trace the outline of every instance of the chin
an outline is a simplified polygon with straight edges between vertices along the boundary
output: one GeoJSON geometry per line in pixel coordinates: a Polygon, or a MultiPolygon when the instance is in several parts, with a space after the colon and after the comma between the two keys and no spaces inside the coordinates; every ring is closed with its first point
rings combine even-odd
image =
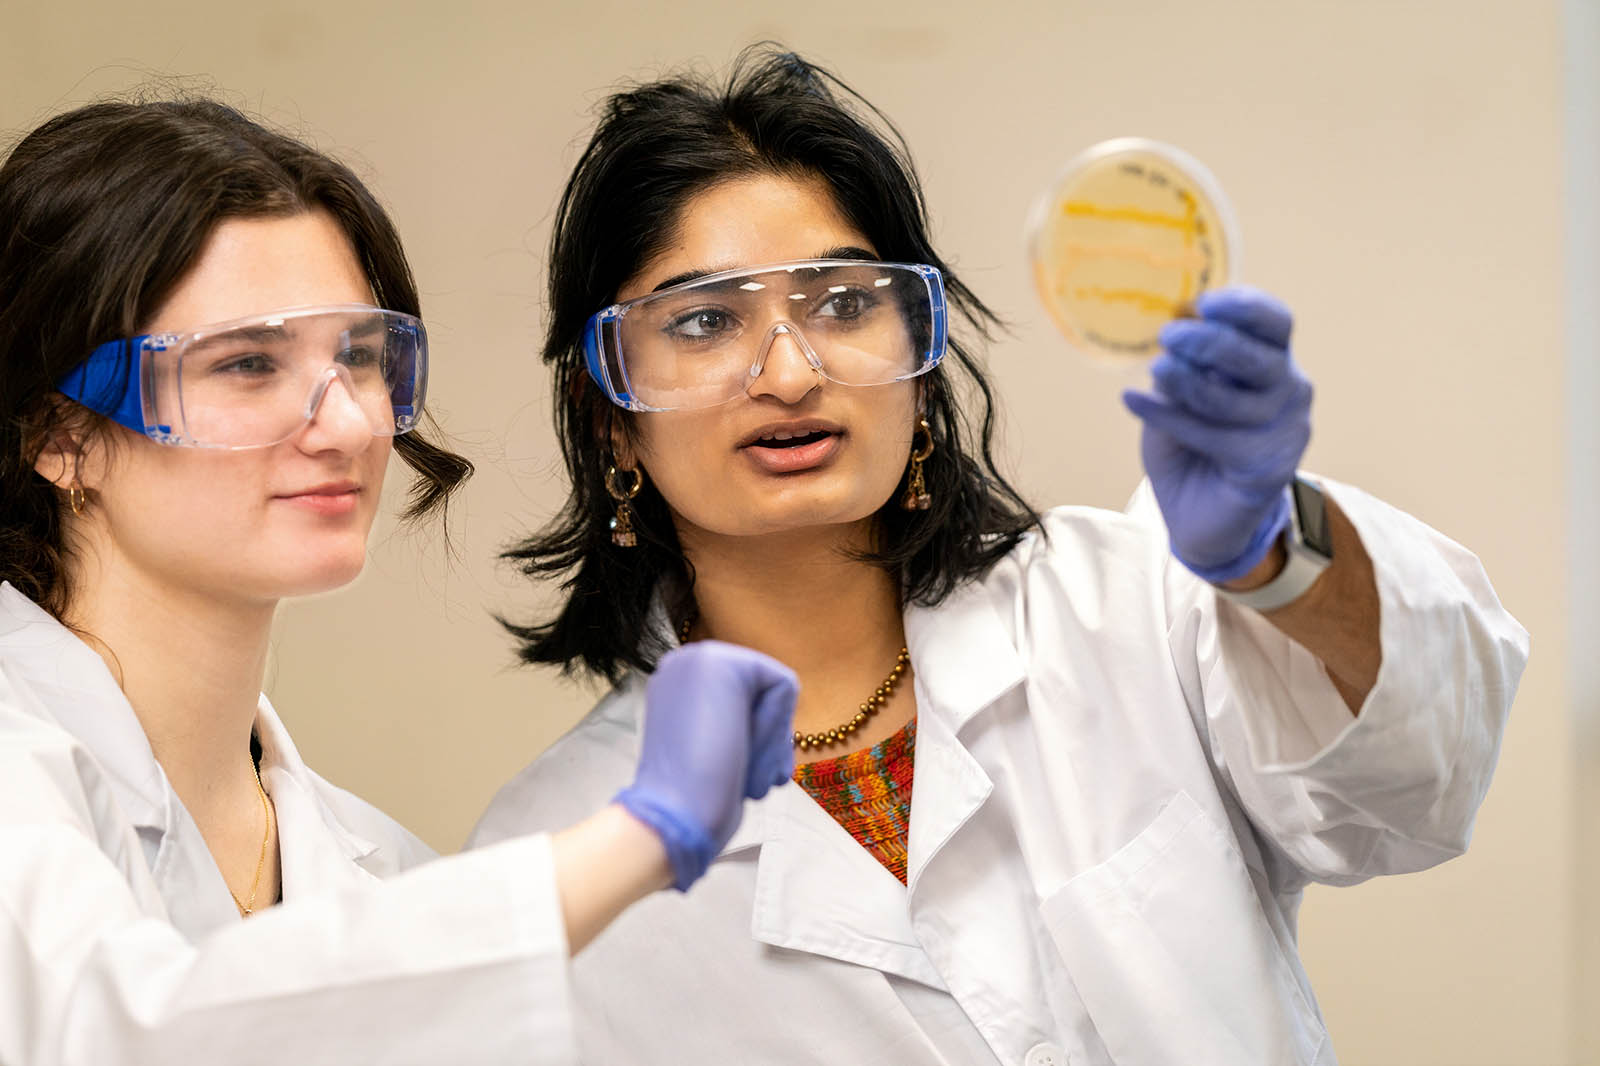
{"type": "Polygon", "coordinates": [[[353,582],[364,568],[365,554],[342,554],[331,554],[315,558],[303,557],[293,560],[275,575],[273,598],[287,598],[305,596],[334,591],[353,582]]]}
{"type": "Polygon", "coordinates": [[[853,525],[872,518],[882,506],[883,500],[846,500],[819,498],[792,498],[761,501],[731,519],[725,532],[737,536],[753,536],[788,533],[808,529],[853,525]]]}

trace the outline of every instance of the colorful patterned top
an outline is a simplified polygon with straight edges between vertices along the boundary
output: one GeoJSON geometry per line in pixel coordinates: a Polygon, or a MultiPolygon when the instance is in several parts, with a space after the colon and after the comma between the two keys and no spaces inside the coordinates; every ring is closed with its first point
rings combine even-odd
{"type": "Polygon", "coordinates": [[[915,718],[902,729],[871,748],[797,766],[794,778],[822,807],[902,883],[907,881],[907,841],[912,795],[915,727],[915,718]]]}

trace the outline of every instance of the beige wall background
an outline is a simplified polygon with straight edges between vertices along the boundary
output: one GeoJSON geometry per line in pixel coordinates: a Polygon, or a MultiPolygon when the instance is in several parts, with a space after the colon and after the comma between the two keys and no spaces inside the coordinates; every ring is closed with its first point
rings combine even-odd
{"type": "Polygon", "coordinates": [[[1561,1064],[1599,1060],[1595,861],[1575,857],[1600,845],[1592,785],[1600,702],[1589,659],[1595,568],[1587,559],[1599,376],[1587,369],[1600,349],[1591,301],[1600,236],[1584,200],[1564,200],[1565,183],[1600,177],[1593,150],[1600,124],[1562,72],[1600,64],[1600,19],[1591,0],[1345,0],[1341,3],[1163,0],[870,4],[823,0],[793,7],[689,0],[651,10],[634,4],[271,2],[248,8],[180,0],[122,4],[0,0],[0,129],[18,134],[57,110],[164,75],[185,75],[352,162],[392,209],[414,259],[437,357],[436,412],[480,469],[452,514],[453,556],[437,533],[380,524],[366,574],[348,591],[285,606],[268,688],[313,766],[388,810],[442,850],[458,846],[495,789],[586,710],[596,690],[516,666],[490,612],[534,613],[549,597],[494,563],[495,551],[554,512],[563,496],[537,344],[541,333],[542,254],[554,200],[609,87],[689,63],[721,69],[742,44],[772,37],[830,65],[902,125],[922,170],[940,247],[972,286],[1013,324],[988,357],[1007,407],[1003,455],[1034,502],[1121,505],[1138,476],[1135,426],[1115,398],[1140,372],[1094,364],[1068,351],[1033,300],[1020,234],[1030,200],[1070,155],[1101,138],[1134,133],[1172,141],[1206,161],[1232,196],[1244,237],[1244,277],[1284,296],[1298,312],[1297,354],[1319,387],[1309,467],[1368,488],[1472,546],[1536,641],[1496,776],[1468,856],[1427,873],[1307,897],[1302,948],[1345,1064],[1561,1064]]]}

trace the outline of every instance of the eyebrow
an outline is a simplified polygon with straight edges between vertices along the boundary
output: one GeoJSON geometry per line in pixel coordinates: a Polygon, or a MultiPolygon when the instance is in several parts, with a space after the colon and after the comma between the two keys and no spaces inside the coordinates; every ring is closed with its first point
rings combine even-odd
{"type": "Polygon", "coordinates": [[[351,322],[343,332],[358,336],[366,336],[383,332],[385,328],[385,320],[382,315],[372,314],[363,317],[351,322]]]}
{"type": "Polygon", "coordinates": [[[290,333],[284,326],[251,326],[224,330],[204,336],[186,349],[191,352],[203,351],[227,343],[235,343],[241,341],[249,343],[260,343],[280,340],[290,333]]]}
{"type": "MultiPolygon", "coordinates": [[[[188,352],[202,352],[221,345],[238,343],[261,344],[293,340],[294,332],[287,324],[274,326],[261,325],[232,328],[208,334],[189,346],[188,352]]],[[[365,315],[350,322],[341,332],[352,337],[366,338],[384,332],[383,315],[365,315]]]]}
{"type": "MultiPolygon", "coordinates": [[[[833,259],[875,262],[879,260],[878,255],[866,249],[851,245],[842,245],[827,249],[812,258],[819,259],[833,259]]],[[[738,266],[725,266],[707,270],[690,270],[672,276],[659,283],[651,291],[656,292],[730,270],[738,269],[738,266]]]]}

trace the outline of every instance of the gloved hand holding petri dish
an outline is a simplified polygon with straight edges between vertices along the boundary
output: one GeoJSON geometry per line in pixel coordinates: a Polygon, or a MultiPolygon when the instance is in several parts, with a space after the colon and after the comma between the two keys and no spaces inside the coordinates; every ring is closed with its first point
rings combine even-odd
{"type": "Polygon", "coordinates": [[[1232,212],[1217,182],[1201,163],[1176,148],[1144,138],[1119,138],[1098,144],[1075,157],[1035,205],[1028,224],[1029,248],[1039,295],[1071,345],[1088,354],[1125,358],[1151,357],[1159,351],[1160,328],[1173,319],[1193,314],[1193,301],[1202,293],[1229,283],[1237,273],[1239,242],[1232,212]]]}

